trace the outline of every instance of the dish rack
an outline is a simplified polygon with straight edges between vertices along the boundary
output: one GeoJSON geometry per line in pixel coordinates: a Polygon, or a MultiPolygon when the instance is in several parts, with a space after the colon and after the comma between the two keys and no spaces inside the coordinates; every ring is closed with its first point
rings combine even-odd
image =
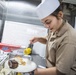
{"type": "Polygon", "coordinates": [[[0,54],[0,71],[4,66],[4,62],[7,60],[8,56],[3,54],[0,54]]]}
{"type": "Polygon", "coordinates": [[[8,57],[7,55],[2,55],[4,54],[0,55],[0,65],[2,65],[8,57]]]}

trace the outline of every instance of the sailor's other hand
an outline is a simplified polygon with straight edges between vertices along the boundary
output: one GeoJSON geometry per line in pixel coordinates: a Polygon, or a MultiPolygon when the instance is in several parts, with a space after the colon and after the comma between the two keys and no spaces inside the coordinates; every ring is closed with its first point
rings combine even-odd
{"type": "Polygon", "coordinates": [[[33,71],[28,74],[30,75],[34,75],[34,71],[33,71]]]}
{"type": "Polygon", "coordinates": [[[33,44],[34,43],[38,42],[39,38],[37,37],[35,37],[31,39],[30,42],[31,43],[33,44]]]}

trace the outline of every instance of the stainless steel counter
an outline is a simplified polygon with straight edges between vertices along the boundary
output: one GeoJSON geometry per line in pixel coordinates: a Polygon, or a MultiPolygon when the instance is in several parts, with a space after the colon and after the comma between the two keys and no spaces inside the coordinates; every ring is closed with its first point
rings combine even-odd
{"type": "Polygon", "coordinates": [[[32,59],[37,65],[42,65],[40,66],[46,67],[46,63],[45,59],[38,55],[31,55],[32,59]]]}
{"type": "MultiPolygon", "coordinates": [[[[46,60],[40,56],[38,55],[31,55],[33,61],[37,64],[38,68],[45,68],[46,66],[46,60]]],[[[25,73],[25,75],[26,75],[26,74],[25,73]]]]}

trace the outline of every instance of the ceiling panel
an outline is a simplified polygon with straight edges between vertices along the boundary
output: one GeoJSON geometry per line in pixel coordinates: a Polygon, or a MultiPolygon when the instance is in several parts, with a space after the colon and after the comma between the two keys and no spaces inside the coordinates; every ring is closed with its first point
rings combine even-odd
{"type": "Polygon", "coordinates": [[[62,2],[74,4],[76,4],[76,0],[62,0],[62,2]]]}

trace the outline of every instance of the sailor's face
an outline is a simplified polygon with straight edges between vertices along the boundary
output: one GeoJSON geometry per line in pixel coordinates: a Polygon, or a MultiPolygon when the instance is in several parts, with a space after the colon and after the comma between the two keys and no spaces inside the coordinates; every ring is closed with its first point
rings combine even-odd
{"type": "Polygon", "coordinates": [[[57,27],[59,23],[59,21],[55,16],[51,15],[41,20],[45,27],[51,30],[52,31],[56,31],[57,29],[57,27]]]}

